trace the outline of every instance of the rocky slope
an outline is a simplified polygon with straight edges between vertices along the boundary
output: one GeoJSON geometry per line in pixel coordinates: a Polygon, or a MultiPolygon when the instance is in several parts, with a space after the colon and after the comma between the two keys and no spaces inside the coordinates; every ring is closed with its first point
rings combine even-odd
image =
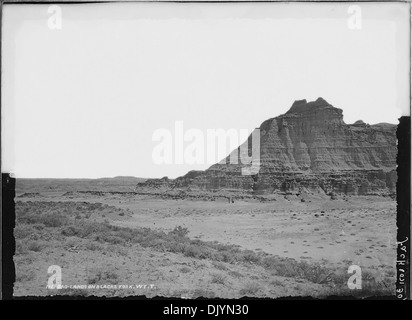
{"type": "Polygon", "coordinates": [[[204,171],[192,171],[185,175],[174,180],[164,179],[153,179],[138,185],[144,187],[156,185],[171,188],[185,188],[205,190],[233,190],[257,194],[280,193],[309,193],[318,192],[330,194],[342,194],[359,195],[374,194],[385,195],[394,194],[396,187],[396,157],[397,153],[396,132],[396,125],[384,123],[369,125],[360,120],[352,124],[344,124],[342,110],[334,107],[320,97],[316,101],[310,102],[303,100],[295,101],[289,111],[277,117],[264,121],[257,130],[260,135],[260,151],[255,163],[258,169],[248,175],[241,171],[251,165],[241,163],[240,150],[249,150],[249,155],[252,154],[252,134],[244,145],[235,150],[223,161],[204,171]],[[233,158],[239,159],[238,164],[233,164],[233,158]]]}

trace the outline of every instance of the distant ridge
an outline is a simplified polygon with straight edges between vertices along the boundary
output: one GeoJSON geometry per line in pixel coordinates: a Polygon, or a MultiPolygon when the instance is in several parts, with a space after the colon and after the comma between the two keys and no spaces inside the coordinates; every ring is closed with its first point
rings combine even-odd
{"type": "Polygon", "coordinates": [[[115,180],[136,180],[143,181],[147,180],[146,178],[142,178],[131,176],[117,176],[113,177],[108,177],[98,178],[94,180],[108,180],[106,181],[115,180]]]}

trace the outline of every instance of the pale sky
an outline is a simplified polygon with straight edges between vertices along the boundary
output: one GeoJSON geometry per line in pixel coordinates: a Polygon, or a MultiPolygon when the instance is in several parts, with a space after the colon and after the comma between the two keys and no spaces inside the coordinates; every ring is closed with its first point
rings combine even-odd
{"type": "Polygon", "coordinates": [[[124,175],[142,177],[176,177],[190,170],[206,169],[210,164],[157,165],[153,162],[152,151],[158,142],[152,141],[153,132],[162,128],[174,131],[175,121],[183,121],[184,129],[254,129],[267,119],[285,113],[295,100],[306,99],[310,101],[322,97],[334,106],[343,109],[344,121],[350,124],[360,119],[371,124],[382,122],[396,123],[402,114],[409,115],[409,3],[356,3],[361,9],[362,29],[348,28],[348,3],[264,3],[246,4],[111,3],[107,4],[62,4],[62,29],[53,31],[48,26],[48,5],[3,5],[2,84],[2,172],[13,172],[16,177],[49,178],[94,178],[124,175]]]}

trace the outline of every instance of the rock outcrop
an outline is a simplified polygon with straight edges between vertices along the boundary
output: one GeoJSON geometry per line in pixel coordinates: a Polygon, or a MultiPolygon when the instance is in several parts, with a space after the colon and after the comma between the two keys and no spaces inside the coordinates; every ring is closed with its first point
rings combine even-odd
{"type": "Polygon", "coordinates": [[[396,125],[385,123],[370,125],[360,120],[352,124],[344,124],[342,110],[334,107],[322,98],[312,102],[304,100],[295,101],[288,112],[277,117],[266,120],[257,129],[260,136],[258,170],[249,175],[242,173],[242,169],[247,168],[250,164],[242,164],[239,152],[244,148],[252,155],[252,134],[244,144],[232,152],[227,158],[204,171],[192,171],[185,175],[173,180],[149,181],[153,184],[167,184],[176,188],[187,188],[205,190],[225,190],[240,191],[256,194],[279,193],[309,193],[318,192],[330,194],[366,195],[370,194],[387,195],[394,194],[396,187],[396,158],[397,152],[396,125]],[[232,163],[235,157],[239,160],[237,164],[232,163]]]}

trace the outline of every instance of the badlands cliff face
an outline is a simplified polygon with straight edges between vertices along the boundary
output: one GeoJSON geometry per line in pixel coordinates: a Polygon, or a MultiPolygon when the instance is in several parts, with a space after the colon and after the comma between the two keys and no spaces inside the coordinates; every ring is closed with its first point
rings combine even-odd
{"type": "MultiPolygon", "coordinates": [[[[186,175],[173,180],[163,180],[156,183],[172,185],[176,187],[206,190],[238,190],[257,194],[280,193],[314,193],[363,195],[370,194],[388,195],[394,193],[396,188],[396,157],[397,153],[396,136],[396,125],[384,123],[373,125],[366,124],[362,121],[358,121],[353,124],[344,124],[342,110],[334,107],[321,98],[309,103],[305,100],[295,101],[289,111],[282,115],[265,121],[255,130],[260,130],[260,143],[259,168],[250,175],[242,174],[242,169],[249,166],[241,164],[230,164],[229,157],[239,157],[239,148],[233,151],[224,161],[214,165],[205,171],[191,171],[186,175]]],[[[250,136],[247,142],[250,155],[252,152],[252,140],[250,136]]]]}

